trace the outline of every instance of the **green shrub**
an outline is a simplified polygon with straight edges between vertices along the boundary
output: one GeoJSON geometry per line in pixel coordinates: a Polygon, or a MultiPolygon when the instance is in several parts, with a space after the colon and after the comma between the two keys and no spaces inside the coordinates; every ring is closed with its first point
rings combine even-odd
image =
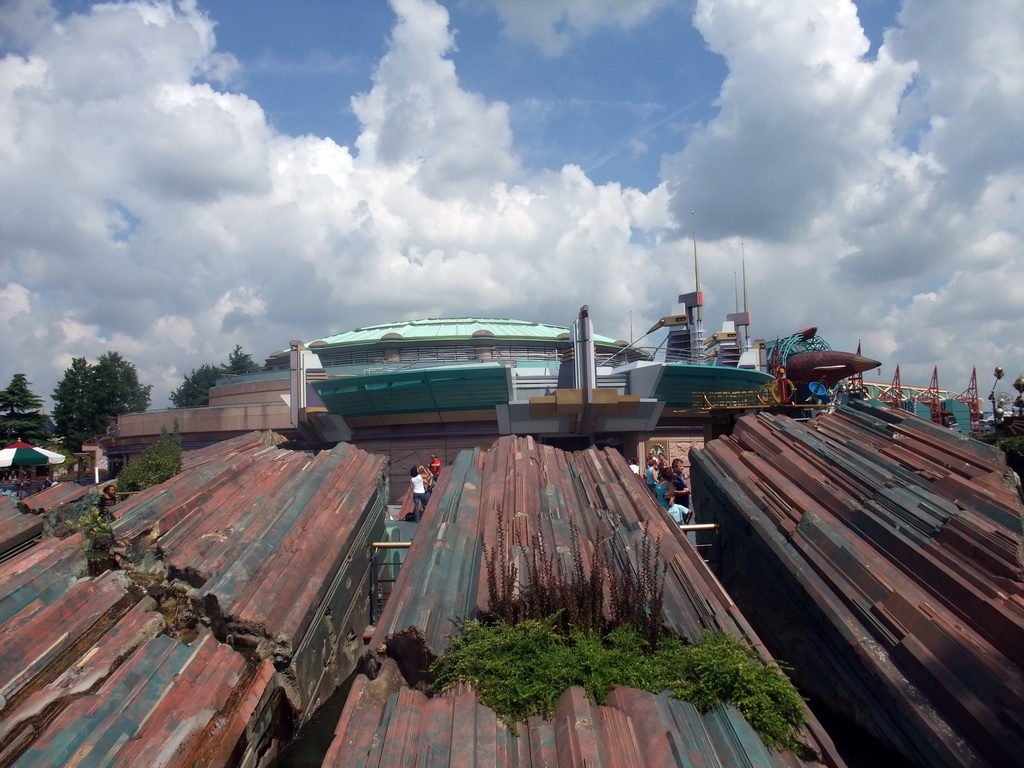
{"type": "Polygon", "coordinates": [[[138,458],[128,464],[117,477],[118,492],[126,494],[140,491],[165,481],[176,475],[181,469],[181,443],[174,437],[162,434],[155,444],[146,449],[138,458]]]}
{"type": "Polygon", "coordinates": [[[445,691],[460,682],[470,683],[481,701],[508,721],[524,720],[534,714],[550,715],[561,692],[572,685],[565,638],[558,633],[555,619],[541,620],[528,619],[513,625],[504,623],[488,624],[470,620],[461,623],[460,631],[447,652],[432,665],[431,670],[436,676],[435,688],[445,691]]]}
{"type": "Polygon", "coordinates": [[[722,701],[728,701],[737,707],[766,744],[797,750],[799,745],[795,728],[805,722],[806,710],[804,702],[779,666],[767,664],[754,649],[723,632],[705,631],[701,642],[694,646],[688,646],[674,659],[681,673],[680,679],[672,685],[674,695],[693,704],[703,712],[711,710],[722,701]]]}
{"type": "Polygon", "coordinates": [[[645,527],[628,560],[612,556],[610,538],[593,548],[589,561],[584,556],[573,518],[569,518],[571,559],[549,551],[542,538],[535,535],[530,542],[514,539],[499,508],[496,547],[483,546],[488,588],[487,622],[464,620],[449,649],[431,666],[435,690],[447,690],[459,683],[469,683],[483,703],[511,723],[535,715],[550,716],[559,697],[568,687],[579,686],[598,704],[618,685],[657,693],[667,689],[706,713],[726,700],[738,708],[767,745],[798,750],[798,731],[806,720],[805,704],[780,666],[766,663],[754,649],[724,633],[706,632],[698,645],[689,645],[664,630],[664,583],[667,565],[661,555],[660,543],[645,527]],[[603,613],[607,593],[608,617],[603,613]]]}
{"type": "Polygon", "coordinates": [[[558,616],[543,620],[529,619],[514,625],[464,620],[449,649],[431,666],[436,691],[448,690],[459,683],[469,683],[481,701],[510,723],[536,715],[550,716],[559,697],[568,687],[581,686],[594,701],[603,703],[608,692],[620,685],[658,693],[670,687],[676,697],[690,702],[705,713],[727,700],[739,709],[768,746],[799,750],[798,730],[806,720],[806,706],[780,667],[767,664],[752,648],[722,632],[706,632],[700,643],[692,646],[674,637],[663,634],[652,653],[647,639],[631,625],[621,625],[603,637],[595,631],[572,628],[566,636],[558,631],[558,616]]]}
{"type": "Polygon", "coordinates": [[[1001,449],[1005,452],[1008,465],[1021,476],[1024,476],[1024,437],[1009,437],[999,439],[996,443],[997,447],[1001,449]]]}

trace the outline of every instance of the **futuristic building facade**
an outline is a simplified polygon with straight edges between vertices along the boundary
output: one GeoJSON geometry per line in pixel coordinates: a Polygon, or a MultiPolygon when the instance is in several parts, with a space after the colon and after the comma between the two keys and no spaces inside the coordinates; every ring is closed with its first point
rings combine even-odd
{"type": "Polygon", "coordinates": [[[211,390],[209,407],[124,414],[106,447],[108,455],[127,461],[176,421],[185,447],[196,447],[256,429],[274,429],[300,445],[318,448],[344,441],[389,457],[396,478],[435,452],[446,462],[463,448],[489,445],[503,434],[531,435],[540,441],[571,450],[592,445],[617,447],[627,455],[637,454],[650,439],[701,442],[710,426],[708,394],[752,392],[764,387],[772,378],[760,371],[713,365],[665,361],[665,355],[594,333],[586,306],[569,328],[504,318],[446,318],[414,320],[365,327],[307,342],[298,341],[268,357],[263,372],[221,381],[211,390]]]}

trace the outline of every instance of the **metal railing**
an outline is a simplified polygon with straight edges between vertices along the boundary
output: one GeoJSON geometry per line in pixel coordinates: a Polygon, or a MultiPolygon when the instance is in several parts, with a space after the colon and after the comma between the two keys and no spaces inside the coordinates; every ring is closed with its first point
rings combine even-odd
{"type": "Polygon", "coordinates": [[[398,552],[409,549],[411,542],[372,542],[371,562],[370,567],[370,598],[371,624],[376,624],[381,614],[404,561],[404,551],[400,560],[395,556],[398,552]],[[386,557],[383,553],[390,553],[386,557]]]}
{"type": "Polygon", "coordinates": [[[699,524],[682,524],[677,527],[685,533],[695,533],[702,532],[706,535],[700,538],[710,538],[712,541],[698,541],[695,537],[690,541],[700,553],[704,561],[716,576],[720,578],[721,550],[721,535],[720,526],[716,523],[701,523],[699,524]]]}

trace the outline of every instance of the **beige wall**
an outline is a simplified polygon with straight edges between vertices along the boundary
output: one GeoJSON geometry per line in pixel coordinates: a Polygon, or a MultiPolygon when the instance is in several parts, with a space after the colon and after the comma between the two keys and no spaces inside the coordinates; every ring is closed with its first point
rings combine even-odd
{"type": "Polygon", "coordinates": [[[688,477],[690,464],[689,449],[694,446],[703,447],[704,439],[702,435],[680,437],[660,437],[647,440],[642,446],[641,465],[645,459],[647,451],[657,444],[666,449],[669,462],[675,459],[681,459],[684,463],[688,477]]]}
{"type": "Polygon", "coordinates": [[[234,435],[259,430],[272,430],[287,434],[295,432],[290,422],[289,408],[283,402],[275,405],[228,406],[211,408],[166,410],[122,415],[118,420],[118,433],[113,444],[120,445],[153,441],[159,436],[162,427],[171,432],[177,419],[179,433],[184,441],[222,440],[234,435]]]}
{"type": "Polygon", "coordinates": [[[225,440],[238,435],[257,430],[273,430],[289,438],[297,434],[291,423],[289,408],[280,396],[289,392],[289,379],[246,382],[210,388],[210,407],[191,409],[173,409],[121,415],[118,419],[118,435],[109,443],[103,441],[108,451],[116,452],[117,447],[153,443],[163,428],[172,433],[176,419],[183,442],[201,442],[225,440]]]}
{"type": "Polygon", "coordinates": [[[284,379],[276,380],[247,382],[216,387],[210,390],[210,406],[268,404],[282,404],[281,394],[289,394],[289,379],[284,379]]]}

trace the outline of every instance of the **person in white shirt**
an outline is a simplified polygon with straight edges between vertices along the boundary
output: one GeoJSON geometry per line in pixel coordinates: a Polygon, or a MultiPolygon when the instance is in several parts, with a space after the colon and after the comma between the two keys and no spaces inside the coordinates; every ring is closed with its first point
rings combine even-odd
{"type": "Polygon", "coordinates": [[[426,495],[426,491],[423,478],[417,467],[413,466],[410,471],[410,479],[413,496],[413,512],[415,522],[419,522],[425,507],[426,495]]]}
{"type": "Polygon", "coordinates": [[[629,466],[631,471],[635,474],[640,476],[640,468],[638,462],[636,458],[631,458],[629,461],[629,466]]]}

